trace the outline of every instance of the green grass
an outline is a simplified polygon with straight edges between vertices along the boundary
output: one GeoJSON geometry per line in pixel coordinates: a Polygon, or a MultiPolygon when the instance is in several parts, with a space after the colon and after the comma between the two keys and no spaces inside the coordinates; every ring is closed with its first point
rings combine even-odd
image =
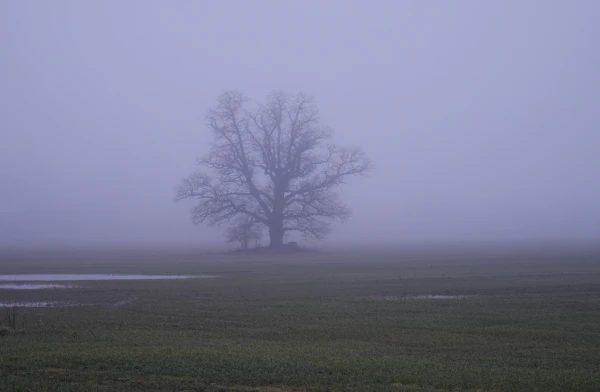
{"type": "Polygon", "coordinates": [[[0,390],[17,391],[311,391],[600,391],[600,253],[562,250],[516,251],[454,251],[325,253],[293,255],[205,255],[170,252],[54,252],[4,253],[0,259],[0,273],[62,273],[220,274],[222,278],[173,281],[81,282],[78,289],[28,291],[0,290],[0,300],[74,301],[86,306],[21,309],[25,322],[24,330],[0,336],[0,390]],[[436,300],[402,298],[423,293],[467,295],[461,299],[436,300]],[[384,296],[400,297],[395,300],[383,300],[384,296]]]}

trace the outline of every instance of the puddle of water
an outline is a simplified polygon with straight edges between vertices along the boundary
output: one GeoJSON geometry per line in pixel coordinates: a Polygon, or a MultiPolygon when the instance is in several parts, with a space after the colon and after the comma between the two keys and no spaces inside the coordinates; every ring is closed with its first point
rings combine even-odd
{"type": "Polygon", "coordinates": [[[9,302],[0,302],[0,308],[7,308],[20,307],[29,308],[52,307],[60,307],[83,306],[89,306],[89,304],[85,304],[73,302],[44,301],[13,301],[9,302]]]}
{"type": "Polygon", "coordinates": [[[34,284],[30,283],[14,284],[9,283],[5,284],[0,283],[0,289],[28,290],[50,289],[63,288],[73,288],[77,286],[55,284],[34,284]]]}
{"type": "Polygon", "coordinates": [[[58,305],[60,303],[56,302],[33,301],[31,302],[0,302],[0,308],[4,308],[9,307],[9,308],[16,307],[53,307],[58,305]]]}
{"type": "Polygon", "coordinates": [[[415,296],[410,296],[406,298],[413,299],[461,299],[466,297],[463,295],[417,295],[415,296]]]}
{"type": "Polygon", "coordinates": [[[121,301],[119,301],[113,305],[113,306],[117,308],[120,307],[132,304],[134,300],[134,298],[132,297],[121,301]]]}
{"type": "Polygon", "coordinates": [[[130,275],[108,274],[22,274],[20,275],[0,275],[0,280],[5,282],[9,281],[14,282],[23,281],[21,282],[44,281],[48,282],[57,281],[91,281],[114,280],[155,280],[178,279],[207,278],[216,278],[219,276],[213,275],[130,275]]]}
{"type": "Polygon", "coordinates": [[[444,295],[426,294],[421,295],[401,296],[372,296],[368,298],[372,300],[388,301],[411,300],[417,299],[418,300],[432,299],[434,300],[457,299],[462,299],[468,297],[464,295],[444,295]]]}

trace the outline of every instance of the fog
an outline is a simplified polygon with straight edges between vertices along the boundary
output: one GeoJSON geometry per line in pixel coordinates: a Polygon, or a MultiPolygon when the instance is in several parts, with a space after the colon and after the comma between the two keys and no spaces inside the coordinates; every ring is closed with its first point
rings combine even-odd
{"type": "Polygon", "coordinates": [[[0,245],[12,246],[51,244],[223,244],[223,229],[192,225],[188,211],[193,203],[173,201],[176,187],[184,176],[196,169],[196,158],[206,153],[212,137],[203,116],[225,89],[239,89],[258,102],[274,89],[311,94],[316,99],[323,123],[333,127],[336,144],[361,146],[375,165],[368,177],[351,178],[342,194],[355,213],[347,223],[337,224],[325,244],[477,241],[600,240],[600,4],[596,1],[457,1],[453,2],[363,1],[76,1],[39,1],[0,1],[0,245]]]}

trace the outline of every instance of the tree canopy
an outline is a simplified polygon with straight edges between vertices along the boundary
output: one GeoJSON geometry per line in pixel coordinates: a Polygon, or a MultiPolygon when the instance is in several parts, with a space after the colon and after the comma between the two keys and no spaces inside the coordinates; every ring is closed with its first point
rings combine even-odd
{"type": "Polygon", "coordinates": [[[220,225],[242,217],[249,217],[255,222],[268,228],[271,247],[281,247],[286,233],[296,231],[310,238],[321,239],[329,233],[331,224],[336,219],[344,220],[350,216],[350,210],[339,197],[337,190],[349,176],[365,174],[371,167],[371,162],[359,148],[343,148],[330,143],[332,132],[330,128],[320,124],[318,109],[311,98],[303,94],[289,94],[279,91],[270,94],[265,103],[252,110],[247,108],[249,99],[239,91],[227,91],[219,97],[216,107],[209,110],[206,116],[207,125],[213,134],[214,140],[208,153],[197,161],[203,170],[191,174],[184,179],[177,190],[176,200],[191,198],[198,201],[191,211],[193,222],[220,225]]]}

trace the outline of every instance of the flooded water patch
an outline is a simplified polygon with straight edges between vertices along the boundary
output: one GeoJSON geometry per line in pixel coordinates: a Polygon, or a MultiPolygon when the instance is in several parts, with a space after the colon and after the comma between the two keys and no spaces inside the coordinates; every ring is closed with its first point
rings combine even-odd
{"type": "Polygon", "coordinates": [[[90,306],[90,304],[86,304],[74,302],[54,301],[0,301],[0,308],[54,308],[63,307],[86,306],[90,306]]]}
{"type": "Polygon", "coordinates": [[[425,295],[417,295],[406,297],[409,299],[432,299],[436,300],[453,299],[459,299],[466,298],[466,296],[462,295],[444,295],[429,294],[425,295]]]}
{"type": "Polygon", "coordinates": [[[31,307],[52,307],[56,306],[61,303],[57,302],[39,301],[29,301],[27,302],[0,302],[0,308],[26,307],[30,308],[31,307]]]}
{"type": "Polygon", "coordinates": [[[130,305],[133,303],[136,298],[137,297],[129,297],[129,298],[119,301],[114,304],[113,303],[113,307],[118,308],[123,306],[130,305]]]}
{"type": "Polygon", "coordinates": [[[107,274],[22,274],[18,275],[0,275],[0,282],[27,282],[42,281],[46,282],[63,281],[95,281],[118,280],[158,280],[181,279],[212,278],[217,278],[217,275],[143,275],[107,274]]]}
{"type": "Polygon", "coordinates": [[[389,296],[371,296],[367,298],[371,300],[386,301],[391,301],[414,300],[442,300],[463,299],[469,297],[465,295],[453,295],[431,294],[422,294],[418,295],[389,296]]]}
{"type": "Polygon", "coordinates": [[[33,283],[0,283],[0,289],[19,290],[31,290],[50,289],[73,288],[77,286],[59,284],[54,284],[48,283],[50,284],[43,283],[39,284],[33,283]]]}

